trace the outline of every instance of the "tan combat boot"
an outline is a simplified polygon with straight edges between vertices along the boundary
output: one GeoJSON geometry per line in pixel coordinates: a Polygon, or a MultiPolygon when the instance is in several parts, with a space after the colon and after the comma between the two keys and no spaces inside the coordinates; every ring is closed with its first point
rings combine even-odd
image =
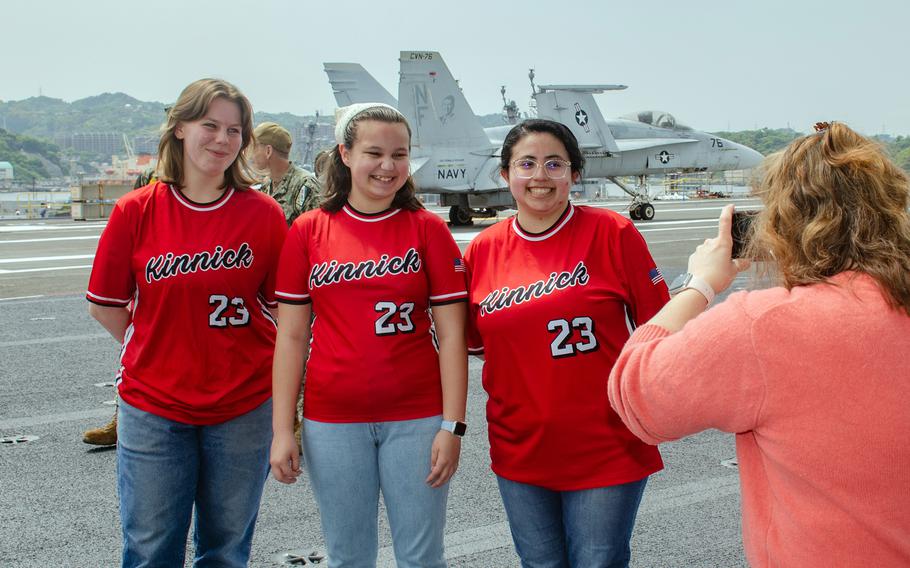
{"type": "Polygon", "coordinates": [[[87,430],[83,435],[83,442],[87,444],[102,446],[108,446],[117,444],[117,411],[116,409],[113,418],[105,425],[98,428],[87,430]]]}

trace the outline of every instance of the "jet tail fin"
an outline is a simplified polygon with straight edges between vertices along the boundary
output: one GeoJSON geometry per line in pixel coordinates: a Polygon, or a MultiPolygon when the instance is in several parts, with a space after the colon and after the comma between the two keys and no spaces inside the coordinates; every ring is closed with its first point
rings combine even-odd
{"type": "Polygon", "coordinates": [[[568,126],[578,140],[579,144],[582,148],[601,148],[609,152],[618,152],[619,148],[597,105],[592,93],[618,89],[606,87],[623,87],[617,86],[598,85],[591,88],[580,88],[583,86],[566,86],[562,88],[554,86],[533,95],[536,102],[538,118],[554,120],[568,126]]]}
{"type": "Polygon", "coordinates": [[[324,70],[327,75],[337,103],[339,107],[345,106],[356,103],[377,102],[383,103],[397,108],[397,102],[393,95],[389,92],[358,63],[338,63],[324,63],[324,70]]]}
{"type": "Polygon", "coordinates": [[[409,122],[412,130],[412,145],[419,147],[433,147],[440,146],[469,148],[473,151],[484,151],[493,147],[480,122],[475,115],[441,56],[438,52],[401,51],[400,60],[399,109],[409,122]]]}

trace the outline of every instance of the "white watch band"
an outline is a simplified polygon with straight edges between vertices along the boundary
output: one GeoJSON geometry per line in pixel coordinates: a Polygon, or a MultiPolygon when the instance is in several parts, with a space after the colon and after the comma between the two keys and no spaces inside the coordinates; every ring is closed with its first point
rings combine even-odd
{"type": "Polygon", "coordinates": [[[690,275],[688,281],[682,289],[690,288],[698,291],[704,296],[709,304],[711,304],[716,295],[714,290],[706,281],[695,275],[690,275]]]}

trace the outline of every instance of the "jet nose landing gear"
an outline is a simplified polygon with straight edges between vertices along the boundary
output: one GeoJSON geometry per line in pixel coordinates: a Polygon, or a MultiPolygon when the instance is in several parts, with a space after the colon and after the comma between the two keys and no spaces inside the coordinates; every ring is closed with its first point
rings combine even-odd
{"type": "Polygon", "coordinates": [[[634,220],[644,220],[649,221],[653,219],[655,214],[655,208],[651,203],[647,203],[634,204],[630,207],[629,212],[630,217],[634,220]]]}
{"type": "Polygon", "coordinates": [[[649,202],[650,197],[645,176],[639,176],[639,182],[638,187],[634,190],[628,187],[615,177],[606,178],[619,187],[632,198],[629,208],[629,215],[631,219],[649,221],[653,219],[655,215],[655,207],[649,202]]]}

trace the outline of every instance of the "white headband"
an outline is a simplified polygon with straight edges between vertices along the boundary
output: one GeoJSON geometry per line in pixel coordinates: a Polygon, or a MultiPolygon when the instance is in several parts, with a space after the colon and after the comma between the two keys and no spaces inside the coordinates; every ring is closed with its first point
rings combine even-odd
{"type": "Polygon", "coordinates": [[[400,116],[404,117],[398,110],[389,105],[381,103],[358,103],[338,108],[335,113],[336,122],[335,129],[335,139],[338,144],[345,144],[344,134],[350,122],[359,114],[369,109],[376,108],[385,108],[391,110],[400,116]]]}

